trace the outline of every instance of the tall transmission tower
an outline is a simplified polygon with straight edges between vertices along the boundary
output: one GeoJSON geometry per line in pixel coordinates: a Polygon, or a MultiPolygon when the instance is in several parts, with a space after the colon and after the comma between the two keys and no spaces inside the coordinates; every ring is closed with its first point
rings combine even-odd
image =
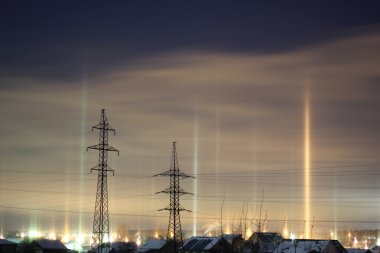
{"type": "Polygon", "coordinates": [[[177,252],[178,247],[182,246],[183,242],[182,230],[181,226],[180,213],[181,211],[185,211],[192,212],[183,208],[180,204],[179,197],[182,195],[188,194],[192,195],[193,194],[184,191],[179,185],[180,179],[192,177],[180,172],[177,154],[176,147],[176,142],[173,142],[171,164],[169,170],[160,174],[154,175],[155,176],[166,176],[170,177],[170,187],[162,191],[156,193],[156,194],[163,193],[170,195],[170,203],[168,207],[157,210],[160,211],[168,211],[170,212],[168,228],[167,235],[167,239],[172,239],[175,243],[173,244],[175,248],[174,252],[177,252]]]}
{"type": "Polygon", "coordinates": [[[97,253],[109,252],[109,245],[105,243],[108,238],[109,240],[109,222],[108,201],[108,197],[107,176],[108,172],[112,172],[114,176],[114,170],[107,165],[108,157],[108,152],[110,151],[119,153],[119,151],[108,144],[108,140],[109,130],[115,134],[115,129],[110,126],[107,119],[104,108],[101,113],[100,123],[92,127],[92,131],[95,129],[99,130],[99,143],[95,145],[87,147],[87,151],[89,149],[99,150],[99,156],[98,165],[97,165],[91,169],[90,174],[93,170],[98,172],[97,190],[96,196],[94,216],[93,225],[93,235],[92,237],[93,241],[91,247],[94,251],[97,247],[97,253]]]}

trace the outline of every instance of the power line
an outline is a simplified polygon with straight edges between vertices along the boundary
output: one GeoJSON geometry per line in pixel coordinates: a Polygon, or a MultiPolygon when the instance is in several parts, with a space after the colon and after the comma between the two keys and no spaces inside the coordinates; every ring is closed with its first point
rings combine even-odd
{"type": "MultiPolygon", "coordinates": [[[[193,176],[199,177],[200,176],[229,176],[227,177],[234,176],[252,174],[257,175],[276,174],[284,172],[295,173],[303,173],[303,169],[301,168],[299,169],[277,169],[253,171],[252,170],[242,171],[232,171],[222,172],[214,173],[216,172],[191,174],[193,176]]],[[[362,164],[358,163],[359,164],[352,164],[335,166],[311,167],[312,173],[316,174],[321,173],[325,173],[331,175],[335,173],[340,173],[337,171],[330,172],[332,171],[322,172],[318,170],[340,169],[345,168],[354,168],[369,167],[380,166],[380,163],[366,163],[362,164]]],[[[82,175],[88,175],[83,173],[63,172],[59,171],[55,172],[51,171],[46,171],[24,170],[0,170],[1,172],[14,173],[28,173],[36,175],[37,174],[67,175],[71,175],[75,176],[82,175]]],[[[150,178],[150,174],[144,173],[130,173],[126,175],[120,175],[116,177],[146,178],[150,178]]],[[[363,170],[358,169],[350,172],[355,172],[362,174],[366,174],[364,173],[359,173],[363,170]]],[[[376,170],[371,170],[371,172],[380,172],[380,169],[376,170]]],[[[345,170],[344,173],[348,173],[345,170]]],[[[271,162],[276,162],[275,160],[271,162]]]]}
{"type": "MultiPolygon", "coordinates": [[[[51,194],[55,195],[82,196],[93,196],[95,193],[84,193],[80,194],[76,192],[67,192],[61,191],[59,192],[53,191],[33,190],[25,189],[3,188],[0,188],[1,191],[8,191],[34,193],[51,194]]],[[[236,200],[238,201],[250,199],[254,198],[251,196],[237,195],[239,196],[229,195],[224,196],[218,195],[205,195],[193,195],[192,199],[200,200],[203,199],[208,199],[213,198],[218,201],[224,198],[227,200],[236,200]]],[[[377,198],[378,195],[369,196],[363,195],[365,196],[312,196],[309,198],[314,199],[354,199],[361,198],[359,199],[372,198],[377,198]]],[[[140,197],[144,198],[145,197],[151,199],[161,199],[164,197],[158,197],[154,194],[127,194],[129,193],[118,194],[109,194],[109,196],[121,197],[125,198],[134,197],[140,197]]],[[[266,199],[304,199],[304,196],[266,196],[266,199]]],[[[366,202],[358,201],[354,203],[368,203],[366,202]]]]}
{"type": "MultiPolygon", "coordinates": [[[[89,211],[83,211],[63,210],[49,209],[39,208],[35,208],[17,207],[0,205],[0,208],[9,209],[19,210],[36,211],[47,212],[62,213],[85,214],[90,215],[93,213],[89,211]]],[[[316,223],[354,223],[371,224],[376,223],[374,224],[380,223],[380,220],[365,220],[367,221],[359,220],[325,220],[315,220],[316,223]]],[[[136,214],[119,213],[113,213],[112,216],[135,217],[158,218],[167,218],[167,216],[161,215],[136,214]]],[[[220,219],[220,216],[206,216],[208,217],[197,216],[197,219],[202,220],[216,220],[220,219]]],[[[302,219],[291,219],[286,221],[289,222],[302,223],[305,221],[302,219]]],[[[269,222],[284,222],[284,219],[268,219],[269,222]]],[[[182,216],[182,218],[187,219],[193,219],[193,216],[182,216]]],[[[232,216],[224,216],[227,218],[232,219],[232,216]]]]}

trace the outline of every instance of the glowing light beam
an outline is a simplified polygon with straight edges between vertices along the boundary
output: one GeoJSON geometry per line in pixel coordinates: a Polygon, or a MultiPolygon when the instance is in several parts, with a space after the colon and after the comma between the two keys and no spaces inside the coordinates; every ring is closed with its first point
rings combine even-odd
{"type": "MultiPolygon", "coordinates": [[[[85,150],[86,146],[86,126],[87,128],[86,120],[87,98],[87,64],[85,61],[83,72],[82,92],[81,101],[81,124],[80,122],[81,130],[81,139],[80,137],[81,150],[85,150]]],[[[83,185],[84,166],[85,162],[84,152],[81,152],[80,157],[80,178],[79,191],[80,195],[79,202],[79,213],[80,211],[79,217],[78,230],[80,234],[82,231],[82,221],[83,217],[82,216],[83,202],[82,195],[84,186],[83,185]]]]}
{"type": "Polygon", "coordinates": [[[304,207],[305,229],[305,233],[304,238],[309,240],[310,236],[310,190],[311,186],[310,181],[310,168],[311,160],[310,149],[311,151],[310,144],[310,99],[309,90],[306,88],[304,97],[305,101],[304,108],[304,188],[305,186],[304,193],[304,200],[305,202],[304,207]]]}
{"type": "MultiPolygon", "coordinates": [[[[198,111],[197,108],[195,112],[194,129],[194,152],[193,171],[194,175],[198,175],[198,130],[198,111]]],[[[196,198],[193,198],[193,236],[196,236],[197,232],[197,202],[196,198]]],[[[197,193],[197,181],[195,177],[193,180],[193,193],[196,197],[197,193]]]]}

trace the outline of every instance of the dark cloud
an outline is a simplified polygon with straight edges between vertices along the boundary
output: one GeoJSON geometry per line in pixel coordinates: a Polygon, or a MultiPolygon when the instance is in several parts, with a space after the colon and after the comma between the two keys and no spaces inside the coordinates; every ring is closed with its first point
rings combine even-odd
{"type": "Polygon", "coordinates": [[[174,50],[189,50],[222,51],[265,54],[273,52],[283,52],[295,50],[343,36],[348,29],[379,23],[379,6],[373,2],[371,5],[348,3],[243,3],[235,4],[218,2],[202,3],[179,3],[171,2],[161,3],[149,2],[107,4],[82,2],[70,2],[52,3],[48,1],[40,1],[39,3],[17,2],[1,7],[1,28],[3,36],[0,42],[0,63],[2,75],[43,77],[48,79],[63,80],[81,79],[84,65],[91,75],[103,73],[121,64],[125,64],[141,57],[146,57],[174,50]]]}

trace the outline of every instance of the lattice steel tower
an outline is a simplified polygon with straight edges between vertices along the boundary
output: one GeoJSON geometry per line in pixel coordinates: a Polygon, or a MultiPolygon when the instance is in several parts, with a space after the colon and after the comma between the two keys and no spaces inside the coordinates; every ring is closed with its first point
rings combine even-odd
{"type": "Polygon", "coordinates": [[[173,239],[176,243],[176,247],[182,246],[183,242],[180,214],[181,211],[191,211],[185,209],[180,205],[179,198],[182,195],[188,194],[192,194],[184,191],[179,185],[180,179],[192,177],[180,172],[177,154],[176,149],[176,142],[173,142],[172,155],[170,169],[167,171],[160,174],[154,176],[170,176],[170,187],[155,194],[162,193],[170,194],[170,205],[166,208],[160,209],[157,211],[161,211],[165,210],[170,212],[168,228],[167,235],[167,239],[173,239]]]}
{"type": "Polygon", "coordinates": [[[109,220],[108,203],[108,199],[107,176],[108,172],[112,172],[114,175],[114,170],[107,165],[108,157],[108,151],[113,151],[118,153],[120,152],[108,144],[108,138],[109,130],[115,134],[115,129],[110,126],[107,120],[104,109],[102,109],[101,114],[100,123],[97,125],[92,127],[92,130],[97,129],[99,130],[99,143],[95,145],[87,147],[87,149],[94,149],[99,151],[99,158],[98,165],[92,168],[90,172],[94,171],[98,171],[97,193],[96,194],[95,208],[93,224],[93,235],[92,237],[93,241],[91,246],[92,250],[97,248],[97,253],[109,252],[109,245],[105,243],[107,238],[109,240],[109,220]]]}

